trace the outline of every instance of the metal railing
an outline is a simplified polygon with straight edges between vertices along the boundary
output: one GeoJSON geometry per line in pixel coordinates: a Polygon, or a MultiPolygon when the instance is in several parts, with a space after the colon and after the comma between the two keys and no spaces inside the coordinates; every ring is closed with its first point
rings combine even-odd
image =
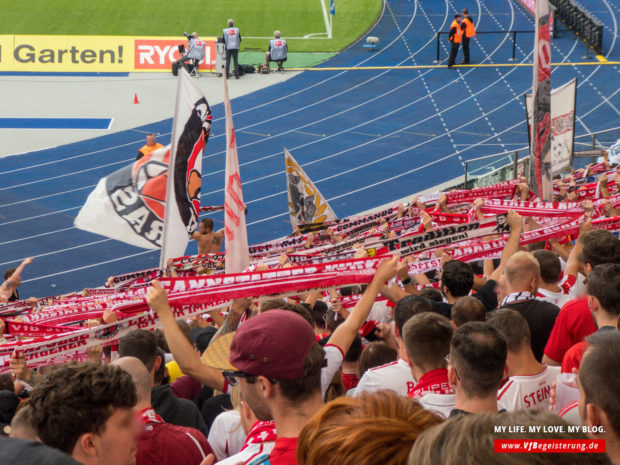
{"type": "MultiPolygon", "coordinates": [[[[522,174],[527,172],[527,165],[529,161],[529,148],[528,146],[500,153],[470,159],[464,162],[465,167],[464,178],[464,188],[485,186],[515,178],[522,174]]],[[[606,130],[575,136],[573,151],[571,158],[571,165],[572,169],[581,168],[590,162],[594,163],[598,154],[593,154],[592,150],[611,147],[620,137],[620,127],[615,127],[606,130]],[[588,148],[589,150],[574,151],[576,147],[588,148]]]]}
{"type": "Polygon", "coordinates": [[[603,54],[603,24],[594,17],[582,6],[577,2],[573,0],[552,0],[556,10],[556,18],[558,17],[590,47],[597,53],[603,54]]]}
{"type": "MultiPolygon", "coordinates": [[[[510,30],[506,31],[476,31],[476,36],[480,35],[489,34],[512,34],[512,57],[510,60],[514,61],[516,56],[516,47],[517,33],[522,34],[526,33],[531,34],[535,32],[534,30],[510,30]]],[[[437,31],[436,34],[436,58],[435,63],[440,63],[440,39],[441,35],[448,35],[451,33],[448,31],[437,31]]]]}

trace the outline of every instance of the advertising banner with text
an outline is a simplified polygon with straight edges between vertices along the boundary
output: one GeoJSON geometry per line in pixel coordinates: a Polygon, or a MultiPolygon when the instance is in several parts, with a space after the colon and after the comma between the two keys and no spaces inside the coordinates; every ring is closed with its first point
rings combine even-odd
{"type": "MultiPolygon", "coordinates": [[[[99,72],[103,73],[118,72],[171,72],[172,63],[180,57],[179,46],[183,44],[187,50],[187,40],[182,37],[140,37],[118,36],[76,36],[36,35],[0,35],[0,72],[99,72]]],[[[200,71],[215,70],[215,37],[201,38],[205,43],[205,58],[200,64],[200,71]]]]}

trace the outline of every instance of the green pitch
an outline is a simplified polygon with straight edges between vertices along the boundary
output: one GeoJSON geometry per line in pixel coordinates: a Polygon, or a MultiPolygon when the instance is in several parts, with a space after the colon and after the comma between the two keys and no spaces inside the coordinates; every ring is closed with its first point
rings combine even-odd
{"type": "Polygon", "coordinates": [[[179,2],[156,0],[31,0],[26,3],[14,2],[4,2],[0,16],[0,34],[107,35],[152,36],[180,36],[183,31],[196,31],[202,36],[220,36],[228,18],[233,18],[243,37],[242,50],[265,50],[267,40],[277,28],[284,38],[300,37],[300,39],[289,39],[289,50],[294,51],[338,51],[356,39],[374,23],[382,7],[382,0],[335,0],[336,16],[329,15],[329,0],[323,0],[328,19],[333,19],[332,38],[327,39],[325,16],[320,0],[189,0],[179,2]]]}

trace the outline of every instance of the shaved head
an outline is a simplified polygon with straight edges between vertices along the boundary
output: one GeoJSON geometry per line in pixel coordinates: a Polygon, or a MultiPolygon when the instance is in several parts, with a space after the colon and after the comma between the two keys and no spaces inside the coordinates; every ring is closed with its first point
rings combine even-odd
{"type": "Polygon", "coordinates": [[[137,357],[127,356],[118,359],[111,364],[117,365],[131,376],[136,388],[139,403],[148,403],[150,406],[151,400],[151,379],[150,374],[145,365],[137,357]]]}
{"type": "Polygon", "coordinates": [[[504,273],[507,287],[508,293],[526,291],[535,292],[538,287],[540,276],[540,267],[538,262],[534,256],[528,252],[521,251],[514,254],[507,262],[504,273]]]}

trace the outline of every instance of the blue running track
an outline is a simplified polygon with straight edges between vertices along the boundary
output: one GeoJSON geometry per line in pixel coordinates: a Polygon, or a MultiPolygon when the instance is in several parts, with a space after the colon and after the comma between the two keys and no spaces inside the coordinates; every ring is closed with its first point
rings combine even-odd
{"type": "MultiPolygon", "coordinates": [[[[531,67],[508,67],[470,68],[309,71],[285,82],[232,101],[245,199],[249,209],[247,219],[250,243],[256,243],[289,234],[282,148],[287,147],[325,195],[338,215],[343,217],[398,199],[463,174],[462,161],[527,145],[524,117],[523,95],[531,86],[531,67]]],[[[131,162],[144,137],[131,130],[57,148],[0,159],[0,269],[17,265],[24,257],[35,256],[35,262],[27,268],[21,290],[23,296],[42,296],[100,285],[111,275],[156,266],[159,254],[75,229],[71,224],[98,179],[131,162]]],[[[359,42],[322,66],[327,67],[432,65],[436,52],[435,31],[447,31],[453,14],[468,6],[479,30],[533,30],[533,19],[512,0],[385,0],[385,9],[371,34],[380,38],[379,50],[369,53],[359,42]]],[[[578,77],[577,130],[579,134],[620,126],[620,79],[618,65],[594,66],[555,66],[552,77],[554,87],[578,77]]],[[[203,205],[223,204],[225,148],[223,105],[212,107],[215,119],[212,136],[203,159],[203,205]]],[[[604,56],[610,61],[619,61],[618,34],[620,0],[583,0],[593,15],[604,23],[604,56]]],[[[484,35],[472,42],[472,63],[508,64],[513,45],[507,35],[484,35]]],[[[553,42],[553,62],[582,63],[585,49],[573,34],[563,31],[553,42]]],[[[531,63],[533,35],[517,39],[517,63],[531,63]]],[[[161,142],[168,143],[171,119],[136,129],[162,133],[161,142]]],[[[213,215],[217,226],[223,223],[222,213],[213,215]]],[[[441,53],[445,63],[448,48],[443,43],[441,53]]],[[[197,252],[192,242],[187,253],[197,252]]]]}

